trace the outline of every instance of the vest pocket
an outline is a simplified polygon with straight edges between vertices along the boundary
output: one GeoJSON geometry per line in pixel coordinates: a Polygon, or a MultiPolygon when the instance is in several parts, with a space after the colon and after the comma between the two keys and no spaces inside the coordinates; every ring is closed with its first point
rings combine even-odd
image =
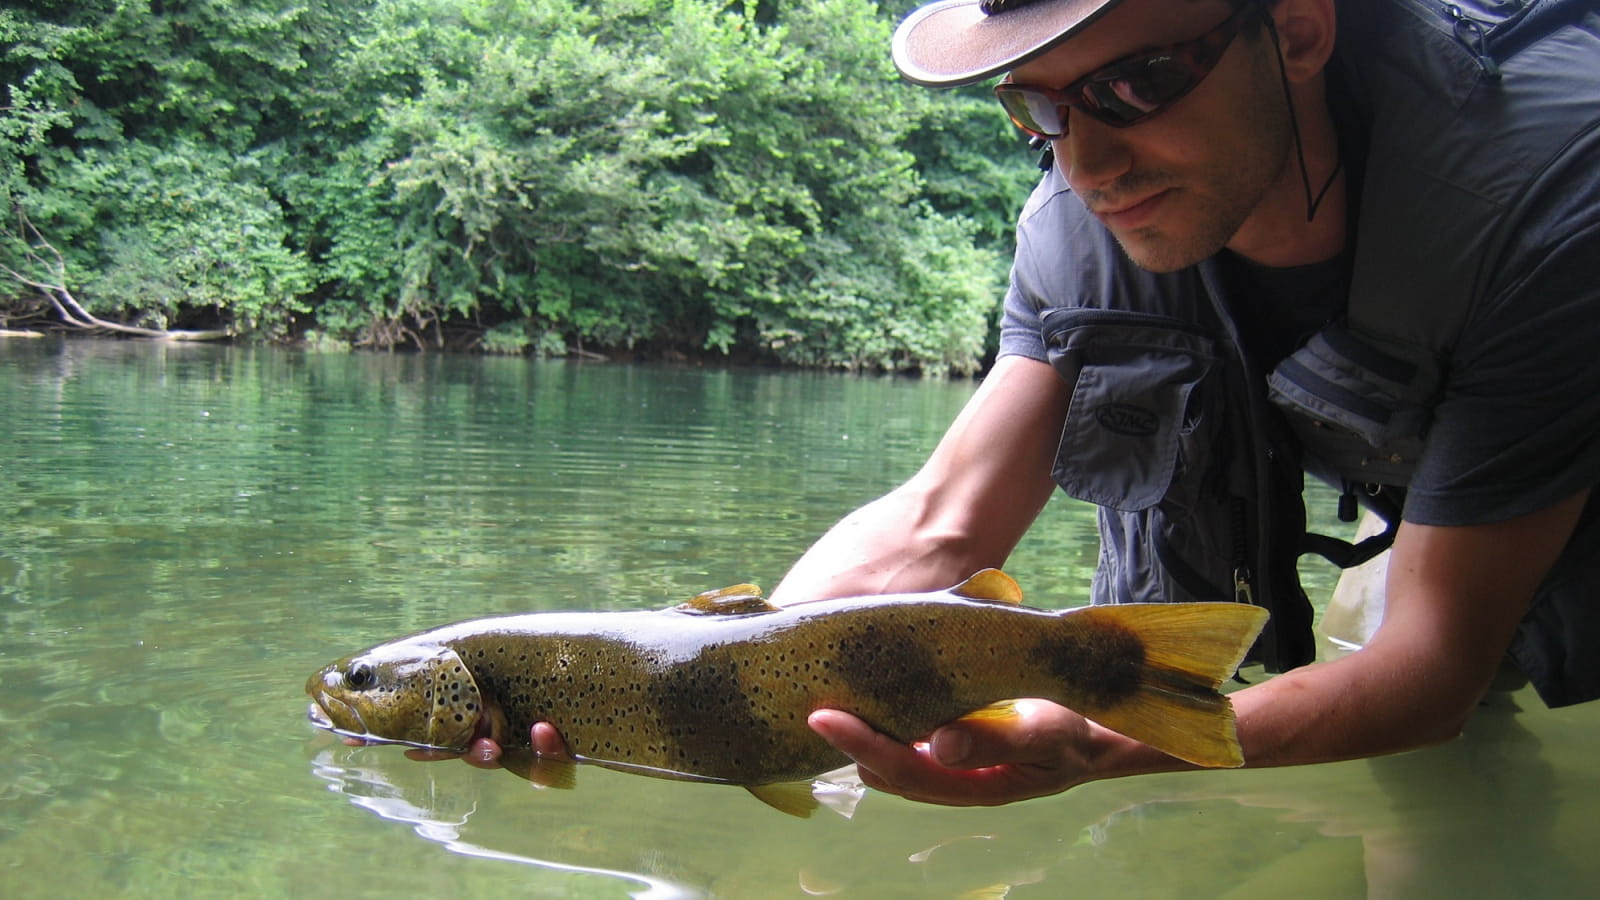
{"type": "Polygon", "coordinates": [[[1280,363],[1267,380],[1272,402],[1289,412],[1291,425],[1311,454],[1346,476],[1359,480],[1404,485],[1419,455],[1428,420],[1428,404],[1438,383],[1438,367],[1430,357],[1402,358],[1365,341],[1337,322],[1312,337],[1307,344],[1280,363]]]}
{"type": "Polygon", "coordinates": [[[1174,318],[1117,310],[1071,308],[1047,310],[1042,317],[1042,332],[1051,363],[1073,388],[1053,476],[1070,496],[1126,513],[1153,507],[1166,496],[1178,472],[1205,451],[1196,431],[1209,430],[1202,387],[1216,360],[1214,341],[1194,324],[1174,318]]]}

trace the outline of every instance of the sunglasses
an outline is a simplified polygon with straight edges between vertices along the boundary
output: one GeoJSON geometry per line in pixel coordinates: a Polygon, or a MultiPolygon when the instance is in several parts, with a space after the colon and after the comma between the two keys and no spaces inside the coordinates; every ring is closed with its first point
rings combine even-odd
{"type": "Polygon", "coordinates": [[[1134,54],[1114,62],[1059,90],[1004,81],[995,87],[995,94],[1015,125],[1032,136],[1044,139],[1058,139],[1068,135],[1068,109],[1074,109],[1113,127],[1127,127],[1164,111],[1196,87],[1213,69],[1240,30],[1247,15],[1260,9],[1255,3],[1247,3],[1214,28],[1192,40],[1134,54]]]}

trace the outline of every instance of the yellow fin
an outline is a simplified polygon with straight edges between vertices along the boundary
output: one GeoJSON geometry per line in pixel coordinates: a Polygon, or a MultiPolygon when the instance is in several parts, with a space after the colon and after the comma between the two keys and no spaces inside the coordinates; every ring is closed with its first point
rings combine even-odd
{"type": "Polygon", "coordinates": [[[773,612],[779,609],[764,598],[759,587],[751,584],[739,584],[716,590],[704,592],[675,607],[677,611],[699,615],[742,615],[756,613],[773,612]]]}
{"type": "Polygon", "coordinates": [[[571,762],[540,756],[529,748],[505,748],[499,760],[503,768],[525,779],[538,788],[570,789],[575,788],[577,765],[571,762]]]}
{"type": "Polygon", "coordinates": [[[1080,711],[1104,726],[1194,764],[1213,767],[1237,767],[1244,764],[1231,703],[1218,689],[1224,680],[1232,676],[1266,622],[1266,610],[1248,604],[1215,602],[1106,605],[1073,610],[1067,614],[1084,626],[1122,629],[1137,636],[1143,647],[1144,659],[1135,693],[1102,708],[1080,711]]]}
{"type": "Polygon", "coordinates": [[[1012,885],[1001,883],[971,890],[959,895],[958,900],[1002,900],[1009,895],[1012,885]]]}
{"type": "Polygon", "coordinates": [[[746,786],[747,790],[755,797],[773,808],[790,815],[802,818],[808,818],[819,808],[819,803],[813,793],[813,784],[808,782],[788,782],[746,786]]]}
{"type": "Polygon", "coordinates": [[[1002,700],[974,710],[961,716],[957,721],[1000,721],[1012,719],[1017,717],[1016,700],[1002,700]]]}
{"type": "Polygon", "coordinates": [[[951,589],[951,593],[970,599],[1019,604],[1023,603],[1023,593],[1019,585],[1014,580],[999,569],[987,568],[976,573],[959,585],[951,589]]]}

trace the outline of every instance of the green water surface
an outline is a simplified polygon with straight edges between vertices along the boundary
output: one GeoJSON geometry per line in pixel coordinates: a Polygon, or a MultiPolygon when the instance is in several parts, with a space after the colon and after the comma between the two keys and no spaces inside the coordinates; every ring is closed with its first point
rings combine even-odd
{"type": "MultiPolygon", "coordinates": [[[[574,790],[539,789],[506,773],[406,760],[396,747],[347,748],[308,726],[302,683],[322,663],[378,640],[456,619],[534,609],[654,608],[727,583],[775,584],[794,557],[837,517],[911,474],[973,389],[973,383],[436,356],[319,355],[255,348],[0,340],[0,897],[240,897],[957,897],[984,890],[1013,897],[1589,896],[1600,886],[1600,781],[1591,748],[1600,736],[1600,704],[1550,712],[1526,691],[1496,698],[1452,745],[1391,758],[1279,771],[1198,773],[1094,783],[1061,796],[995,809],[938,809],[868,793],[850,819],[826,813],[805,821],[775,813],[740,790],[582,768],[574,790]]],[[[1096,552],[1091,511],[1061,496],[1007,566],[1038,606],[1081,604],[1096,552]]]]}

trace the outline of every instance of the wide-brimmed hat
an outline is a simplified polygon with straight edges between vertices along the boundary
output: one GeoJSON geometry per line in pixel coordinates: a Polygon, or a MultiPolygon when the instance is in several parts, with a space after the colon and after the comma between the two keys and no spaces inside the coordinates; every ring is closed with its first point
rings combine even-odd
{"type": "Polygon", "coordinates": [[[912,12],[900,25],[893,36],[893,60],[906,79],[927,86],[952,86],[974,83],[1010,69],[1053,48],[1118,4],[1122,0],[937,0],[912,12]]]}

